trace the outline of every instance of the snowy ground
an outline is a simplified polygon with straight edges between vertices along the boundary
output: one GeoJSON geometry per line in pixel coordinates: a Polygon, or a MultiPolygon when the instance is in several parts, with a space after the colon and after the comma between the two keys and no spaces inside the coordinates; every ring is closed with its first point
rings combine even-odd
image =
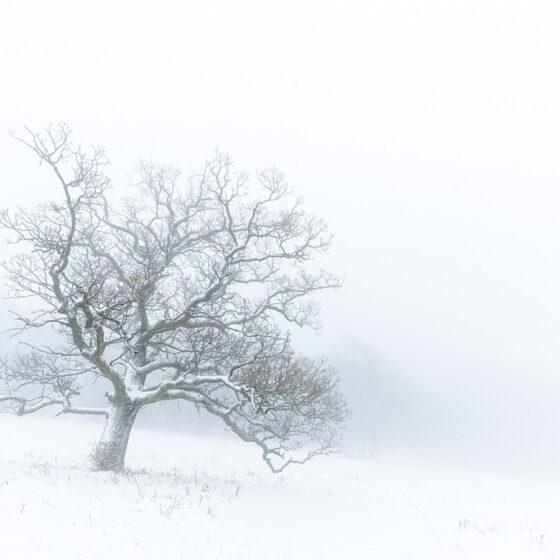
{"type": "Polygon", "coordinates": [[[72,423],[66,419],[18,418],[2,415],[0,419],[0,554],[1,560],[40,559],[74,560],[113,559],[226,559],[230,560],[315,559],[503,559],[560,558],[560,486],[512,479],[494,479],[466,473],[457,473],[387,457],[368,462],[336,457],[322,458],[279,476],[268,472],[253,447],[231,440],[135,430],[128,453],[128,474],[91,473],[85,465],[89,448],[99,433],[98,423],[72,423]]]}

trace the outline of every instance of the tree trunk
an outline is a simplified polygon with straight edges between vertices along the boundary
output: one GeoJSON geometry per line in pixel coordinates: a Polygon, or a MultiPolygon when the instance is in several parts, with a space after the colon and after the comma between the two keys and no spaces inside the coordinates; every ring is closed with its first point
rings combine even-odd
{"type": "Polygon", "coordinates": [[[138,409],[128,404],[115,403],[110,409],[101,438],[93,453],[93,461],[95,470],[121,472],[124,468],[124,460],[128,444],[130,433],[138,411],[138,409]]]}

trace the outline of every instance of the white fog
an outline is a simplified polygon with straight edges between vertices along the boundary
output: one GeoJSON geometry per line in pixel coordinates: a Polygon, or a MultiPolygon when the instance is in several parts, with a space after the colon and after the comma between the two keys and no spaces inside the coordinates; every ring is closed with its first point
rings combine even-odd
{"type": "MultiPolygon", "coordinates": [[[[560,473],[560,259],[560,74],[558,70],[560,6],[554,1],[323,1],[91,2],[3,0],[0,11],[0,208],[13,210],[63,198],[59,183],[37,156],[10,135],[37,132],[52,123],[67,123],[77,144],[106,148],[114,202],[135,195],[132,174],[141,158],[183,168],[185,177],[196,171],[219,149],[228,152],[239,169],[252,173],[275,164],[309,212],[323,218],[334,238],[329,252],[313,262],[343,280],[342,287],[314,295],[321,304],[321,330],[290,326],[294,350],[312,358],[324,358],[337,369],[351,415],[339,452],[271,475],[261,461],[261,453],[188,403],[159,403],[141,414],[133,430],[124,472],[106,478],[88,467],[88,454],[103,429],[103,420],[58,416],[55,408],[22,418],[0,413],[0,501],[0,531],[9,530],[0,558],[154,558],[164,551],[171,558],[336,558],[345,552],[354,558],[560,558],[560,534],[556,525],[560,473]],[[66,516],[75,516],[80,537],[60,545],[48,533],[64,529],[66,516]],[[81,493],[81,502],[59,500],[56,487],[67,478],[81,493]],[[42,520],[39,511],[23,504],[49,501],[55,521],[42,520]],[[329,545],[336,522],[329,508],[341,515],[340,543],[329,545]],[[270,523],[256,518],[254,509],[271,509],[270,523]],[[192,499],[177,498],[185,486],[192,489],[192,499]],[[154,526],[148,543],[141,540],[147,526],[154,526]],[[300,519],[281,526],[300,507],[300,519]],[[101,533],[113,544],[94,544],[101,533]],[[26,527],[37,534],[26,542],[26,527]],[[131,515],[129,527],[117,520],[131,515]]],[[[3,283],[0,316],[3,330],[15,326],[10,312],[34,309],[35,300],[14,301],[3,283]]],[[[49,343],[57,338],[47,329],[18,338],[2,334],[2,354],[15,354],[19,339],[49,343]]],[[[2,260],[24,248],[9,245],[7,231],[0,232],[2,260]]],[[[97,407],[106,386],[101,385],[82,397],[85,403],[97,407]]]]}

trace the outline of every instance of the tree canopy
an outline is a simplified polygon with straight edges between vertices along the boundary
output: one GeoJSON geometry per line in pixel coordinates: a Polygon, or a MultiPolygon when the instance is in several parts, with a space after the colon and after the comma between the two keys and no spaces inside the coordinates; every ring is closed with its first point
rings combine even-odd
{"type": "Polygon", "coordinates": [[[257,445],[270,468],[277,472],[292,462],[303,462],[317,454],[335,451],[348,411],[338,387],[337,373],[324,361],[298,356],[291,347],[289,332],[281,323],[317,327],[318,307],[311,297],[316,291],[340,287],[339,279],[311,265],[314,257],[328,250],[332,239],[323,221],[305,211],[277,169],[260,170],[253,177],[237,169],[228,154],[217,152],[198,172],[186,177],[179,169],[145,160],[140,164],[126,200],[115,205],[106,171],[109,163],[101,147],[87,152],[72,144],[70,129],[63,124],[17,137],[54,175],[60,187],[60,198],[29,209],[3,210],[0,220],[24,249],[6,264],[13,297],[32,297],[41,303],[39,310],[17,317],[16,335],[31,329],[53,328],[61,344],[54,346],[33,346],[2,361],[0,380],[6,389],[0,400],[4,408],[23,415],[54,405],[64,414],[100,414],[108,419],[94,456],[97,469],[122,470],[128,437],[139,409],[152,403],[170,400],[186,400],[220,418],[240,439],[257,445]],[[97,408],[79,406],[80,396],[92,376],[108,381],[107,406],[97,408]]]}

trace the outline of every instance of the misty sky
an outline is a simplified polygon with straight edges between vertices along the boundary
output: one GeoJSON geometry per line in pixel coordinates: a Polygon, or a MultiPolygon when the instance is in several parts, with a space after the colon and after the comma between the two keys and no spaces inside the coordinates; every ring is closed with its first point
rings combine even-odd
{"type": "Polygon", "coordinates": [[[406,419],[406,402],[416,401],[409,411],[410,437],[487,450],[504,446],[549,460],[544,447],[558,448],[560,381],[560,223],[558,219],[560,174],[560,4],[552,1],[476,0],[269,2],[258,1],[150,2],[1,1],[0,8],[0,207],[34,203],[56,192],[29,153],[7,136],[8,129],[37,128],[49,122],[67,121],[83,144],[104,144],[112,161],[114,182],[120,186],[141,155],[188,168],[199,164],[217,147],[230,151],[240,166],[250,170],[276,163],[313,211],[325,218],[336,238],[327,267],[346,277],[344,289],[325,298],[323,336],[307,335],[299,341],[313,352],[342,354],[367,349],[373,374],[379,369],[410,391],[398,413],[406,419]]]}

